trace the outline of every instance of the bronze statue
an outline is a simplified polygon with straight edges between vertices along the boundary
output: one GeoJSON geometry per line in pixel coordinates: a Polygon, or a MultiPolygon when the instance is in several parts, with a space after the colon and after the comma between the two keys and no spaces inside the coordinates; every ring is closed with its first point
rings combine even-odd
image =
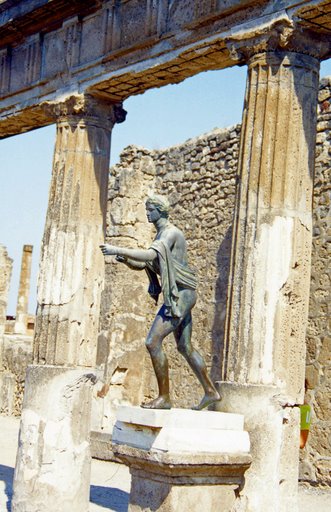
{"type": "Polygon", "coordinates": [[[106,244],[100,246],[104,255],[115,255],[117,260],[124,263],[130,268],[136,270],[145,269],[150,280],[149,293],[157,302],[158,297],[162,292],[164,302],[155,318],[146,340],[146,346],[150,354],[157,380],[159,391],[159,396],[150,402],[142,404],[142,407],[157,409],[170,409],[168,361],[162,347],[162,342],[167,335],[173,332],[177,345],[177,349],[185,358],[198,379],[204,390],[205,394],[200,403],[192,409],[200,410],[219,400],[220,396],[208,375],[206,365],[202,357],[191,344],[192,324],[191,311],[197,300],[197,280],[193,270],[188,266],[187,257],[187,244],[183,232],[168,221],[169,209],[168,200],[162,196],[154,195],[146,200],[146,210],[148,222],[153,223],[157,232],[156,236],[150,248],[146,250],[122,248],[106,244]],[[157,277],[160,276],[161,285],[157,277]]]}

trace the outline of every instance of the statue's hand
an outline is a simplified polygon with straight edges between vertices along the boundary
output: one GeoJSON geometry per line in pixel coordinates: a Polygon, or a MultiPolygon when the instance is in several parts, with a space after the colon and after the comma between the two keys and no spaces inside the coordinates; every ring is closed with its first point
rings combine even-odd
{"type": "Polygon", "coordinates": [[[109,244],[102,244],[99,246],[104,256],[111,255],[117,255],[118,251],[118,248],[109,244]]]}
{"type": "Polygon", "coordinates": [[[128,260],[123,256],[119,255],[116,255],[115,260],[116,258],[116,261],[124,263],[128,260]]]}

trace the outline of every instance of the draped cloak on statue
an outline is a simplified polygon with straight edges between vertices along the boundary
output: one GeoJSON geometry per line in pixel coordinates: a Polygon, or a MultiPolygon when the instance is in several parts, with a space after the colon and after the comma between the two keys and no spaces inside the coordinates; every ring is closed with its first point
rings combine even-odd
{"type": "Polygon", "coordinates": [[[152,244],[150,248],[155,250],[158,256],[154,261],[146,263],[146,271],[150,282],[148,292],[153,299],[157,302],[159,296],[162,290],[164,300],[165,310],[165,315],[176,318],[182,318],[182,312],[178,303],[179,294],[178,287],[194,290],[197,288],[197,279],[193,270],[189,267],[178,262],[173,256],[169,247],[161,240],[155,240],[152,244]],[[161,285],[157,276],[160,275],[161,285]]]}

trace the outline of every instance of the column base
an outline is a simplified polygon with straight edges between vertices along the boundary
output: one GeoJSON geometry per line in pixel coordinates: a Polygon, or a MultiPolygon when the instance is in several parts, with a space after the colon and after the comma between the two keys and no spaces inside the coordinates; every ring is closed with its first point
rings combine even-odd
{"type": "Polygon", "coordinates": [[[205,511],[231,512],[238,489],[243,485],[244,473],[250,467],[249,440],[247,433],[243,431],[243,417],[236,414],[225,414],[214,412],[173,409],[168,411],[123,407],[118,411],[118,419],[113,432],[113,450],[116,456],[129,466],[132,477],[129,508],[129,512],[142,512],[148,510],[164,512],[178,512],[178,510],[190,510],[190,512],[201,512],[202,506],[205,511]]]}
{"type": "Polygon", "coordinates": [[[12,505],[13,512],[82,512],[88,512],[89,506],[90,469],[91,461],[89,443],[91,400],[91,386],[95,375],[86,368],[82,369],[53,366],[29,366],[27,372],[19,439],[19,445],[14,480],[14,493],[12,505]]]}
{"type": "Polygon", "coordinates": [[[247,510],[257,512],[289,512],[296,512],[297,506],[298,473],[299,453],[299,408],[287,403],[286,398],[279,387],[270,385],[240,384],[232,382],[217,382],[217,388],[223,398],[216,407],[223,411],[228,412],[238,411],[245,416],[245,426],[249,433],[251,444],[252,464],[245,476],[245,486],[240,494],[240,498],[246,503],[247,510]]]}

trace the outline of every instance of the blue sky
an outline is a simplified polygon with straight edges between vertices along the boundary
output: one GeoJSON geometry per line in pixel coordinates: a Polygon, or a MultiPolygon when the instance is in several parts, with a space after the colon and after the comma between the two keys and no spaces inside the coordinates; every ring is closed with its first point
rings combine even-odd
{"type": "MultiPolygon", "coordinates": [[[[121,150],[129,144],[134,144],[156,149],[170,146],[209,131],[216,127],[225,127],[241,122],[242,110],[246,79],[246,67],[237,67],[219,71],[204,72],[179,84],[151,90],[142,95],[129,98],[123,106],[128,112],[126,123],[115,126],[112,137],[111,165],[118,161],[121,150]]],[[[0,243],[6,246],[10,257],[14,259],[14,266],[7,314],[15,314],[22,249],[24,244],[34,245],[32,277],[29,311],[34,314],[36,303],[36,288],[40,246],[45,220],[52,165],[52,159],[55,137],[55,125],[0,141],[0,217],[2,221],[0,225],[0,243]]],[[[321,65],[321,77],[331,75],[331,59],[321,65]]]]}

